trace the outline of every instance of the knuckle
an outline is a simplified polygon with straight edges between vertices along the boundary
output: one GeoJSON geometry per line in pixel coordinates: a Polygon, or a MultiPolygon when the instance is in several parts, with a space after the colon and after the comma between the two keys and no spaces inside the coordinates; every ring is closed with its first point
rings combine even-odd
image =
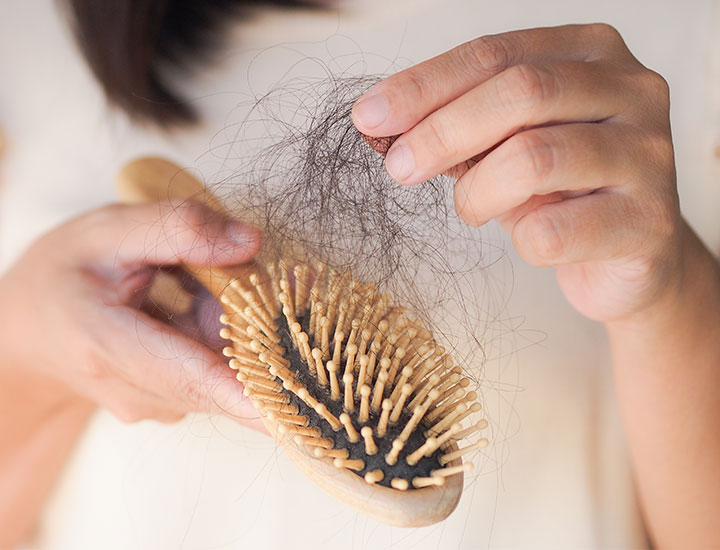
{"type": "Polygon", "coordinates": [[[176,257],[180,258],[189,251],[200,253],[204,251],[207,244],[207,238],[213,230],[212,220],[208,210],[199,203],[187,201],[180,204],[168,203],[166,214],[158,220],[158,230],[159,238],[165,241],[175,251],[176,257]]]}
{"type": "Polygon", "coordinates": [[[555,264],[562,258],[566,250],[566,246],[556,218],[547,214],[542,208],[529,213],[520,223],[524,226],[521,231],[513,231],[513,239],[518,250],[523,251],[527,261],[536,266],[546,266],[555,264]]]}
{"type": "Polygon", "coordinates": [[[391,112],[406,112],[411,105],[437,105],[439,96],[437,77],[422,64],[405,71],[389,77],[383,84],[384,93],[386,94],[391,105],[391,112]]]}
{"type": "Polygon", "coordinates": [[[104,355],[96,350],[89,350],[86,354],[83,366],[84,374],[91,379],[97,380],[106,378],[110,369],[109,364],[104,355]]]}
{"type": "Polygon", "coordinates": [[[515,46],[507,39],[498,35],[483,36],[459,46],[457,52],[461,62],[473,72],[477,72],[479,70],[493,74],[501,72],[509,66],[513,57],[512,53],[515,46]]]}
{"type": "Polygon", "coordinates": [[[620,33],[615,27],[607,23],[601,22],[587,25],[586,28],[591,35],[601,42],[611,44],[615,44],[619,42],[624,42],[620,33]]]}
{"type": "Polygon", "coordinates": [[[677,197],[677,193],[670,193],[658,190],[651,195],[645,202],[644,207],[644,216],[649,217],[651,221],[650,228],[652,235],[660,242],[664,243],[675,234],[678,226],[680,217],[677,197]]]}
{"type": "Polygon", "coordinates": [[[454,149],[451,138],[453,134],[452,130],[448,128],[444,121],[444,117],[436,114],[428,117],[423,123],[425,134],[424,139],[429,146],[439,158],[444,158],[450,155],[454,149]]]}
{"type": "Polygon", "coordinates": [[[91,215],[98,222],[103,222],[109,219],[115,219],[118,215],[127,210],[127,205],[119,204],[109,204],[111,205],[106,205],[94,211],[91,215]]]}
{"type": "Polygon", "coordinates": [[[646,146],[649,151],[649,157],[654,160],[662,175],[673,174],[675,169],[674,154],[674,149],[671,137],[666,132],[655,132],[646,138],[646,146]]]}
{"type": "Polygon", "coordinates": [[[110,408],[110,412],[121,422],[127,424],[135,424],[150,417],[136,406],[122,403],[110,408]]]}
{"type": "Polygon", "coordinates": [[[502,106],[509,109],[532,110],[544,103],[551,94],[551,82],[546,73],[542,72],[532,65],[526,64],[518,64],[505,70],[497,80],[497,92],[502,106]]]}
{"type": "Polygon", "coordinates": [[[198,202],[192,201],[185,201],[179,204],[171,203],[168,216],[174,218],[175,224],[180,230],[187,229],[197,230],[207,224],[209,220],[209,214],[208,209],[198,202]]]}
{"type": "Polygon", "coordinates": [[[436,79],[419,66],[417,71],[411,71],[407,73],[405,86],[402,87],[403,93],[401,101],[407,104],[418,104],[422,105],[429,104],[433,105],[437,103],[436,79]]]}
{"type": "Polygon", "coordinates": [[[183,413],[168,411],[164,411],[158,413],[154,415],[154,419],[159,422],[167,424],[171,424],[176,423],[182,420],[186,415],[183,413]]]}
{"type": "Polygon", "coordinates": [[[667,82],[663,76],[656,72],[651,70],[645,70],[643,79],[645,88],[654,100],[662,106],[665,110],[669,110],[670,102],[670,90],[667,82]]]}
{"type": "Polygon", "coordinates": [[[77,229],[79,234],[88,234],[94,231],[98,228],[102,228],[111,226],[126,213],[128,206],[120,204],[109,204],[96,209],[81,216],[70,222],[70,228],[77,229]]]}
{"type": "Polygon", "coordinates": [[[546,178],[554,169],[556,165],[556,157],[555,148],[542,136],[540,132],[525,132],[515,136],[513,139],[516,150],[515,158],[522,174],[530,179],[536,180],[546,178]]]}
{"type": "Polygon", "coordinates": [[[178,379],[177,386],[177,390],[178,396],[182,402],[195,404],[198,403],[201,390],[201,383],[196,379],[181,373],[178,379]]]}

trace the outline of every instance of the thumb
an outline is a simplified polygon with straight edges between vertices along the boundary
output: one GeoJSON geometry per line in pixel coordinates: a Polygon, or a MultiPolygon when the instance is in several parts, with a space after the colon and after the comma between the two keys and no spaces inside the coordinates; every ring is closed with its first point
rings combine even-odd
{"type": "Polygon", "coordinates": [[[80,248],[91,259],[106,264],[110,267],[140,264],[155,265],[171,265],[183,263],[199,266],[217,266],[238,264],[251,260],[259,251],[262,241],[262,234],[257,228],[231,218],[195,201],[153,203],[134,205],[115,205],[104,208],[87,215],[76,224],[75,230],[79,232],[80,248]]]}

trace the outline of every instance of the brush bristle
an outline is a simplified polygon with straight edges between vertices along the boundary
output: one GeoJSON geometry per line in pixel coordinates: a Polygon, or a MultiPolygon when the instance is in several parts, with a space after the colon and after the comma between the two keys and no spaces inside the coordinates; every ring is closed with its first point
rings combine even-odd
{"type": "Polygon", "coordinates": [[[224,351],[257,409],[278,424],[279,429],[320,459],[331,460],[335,466],[353,471],[370,484],[379,484],[401,491],[442,485],[447,477],[473,468],[471,463],[462,463],[461,457],[486,446],[485,438],[458,450],[457,442],[487,427],[485,419],[463,428],[462,421],[481,410],[476,392],[466,390],[471,383],[427,330],[406,315],[403,308],[393,304],[389,296],[379,293],[372,285],[355,282],[349,273],[340,273],[322,266],[294,265],[291,270],[282,260],[248,276],[247,281],[234,280],[220,297],[224,308],[222,337],[233,342],[224,351]]]}

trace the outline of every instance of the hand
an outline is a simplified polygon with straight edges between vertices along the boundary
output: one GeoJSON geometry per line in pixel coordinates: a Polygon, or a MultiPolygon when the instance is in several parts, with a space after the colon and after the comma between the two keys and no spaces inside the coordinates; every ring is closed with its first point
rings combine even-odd
{"type": "Polygon", "coordinates": [[[187,202],[105,207],[74,220],[40,238],[0,281],[0,312],[2,369],[14,368],[13,376],[49,382],[58,401],[74,394],[102,405],[124,421],[132,422],[148,418],[175,422],[190,411],[219,412],[258,427],[257,415],[223,356],[196,340],[199,328],[196,314],[183,320],[191,337],[139,309],[157,267],[185,263],[197,265],[236,265],[254,257],[262,241],[257,230],[221,217],[199,205],[187,202]]]}
{"type": "Polygon", "coordinates": [[[401,135],[386,154],[386,170],[399,184],[416,185],[442,172],[457,177],[454,202],[459,216],[469,224],[480,226],[494,217],[509,231],[520,255],[534,266],[556,266],[559,283],[569,301],[583,314],[601,321],[627,319],[656,303],[665,293],[677,291],[681,275],[681,241],[689,235],[680,217],[669,118],[669,91],[664,79],[635,60],[616,30],[605,24],[524,30],[480,38],[383,80],[368,91],[353,107],[353,121],[360,132],[373,137],[401,135]]]}

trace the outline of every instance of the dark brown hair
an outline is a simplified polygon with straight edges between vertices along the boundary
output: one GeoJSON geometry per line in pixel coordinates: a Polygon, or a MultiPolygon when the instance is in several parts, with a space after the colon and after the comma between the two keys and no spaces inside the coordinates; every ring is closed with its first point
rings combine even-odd
{"type": "Polygon", "coordinates": [[[269,4],[295,6],[306,5],[302,0],[61,0],[66,3],[77,40],[90,67],[110,102],[120,107],[135,119],[150,121],[165,126],[196,121],[196,112],[168,82],[168,75],[189,72],[197,61],[210,62],[210,56],[221,43],[225,25],[239,17],[251,15],[251,7],[261,4],[269,4]]]}

